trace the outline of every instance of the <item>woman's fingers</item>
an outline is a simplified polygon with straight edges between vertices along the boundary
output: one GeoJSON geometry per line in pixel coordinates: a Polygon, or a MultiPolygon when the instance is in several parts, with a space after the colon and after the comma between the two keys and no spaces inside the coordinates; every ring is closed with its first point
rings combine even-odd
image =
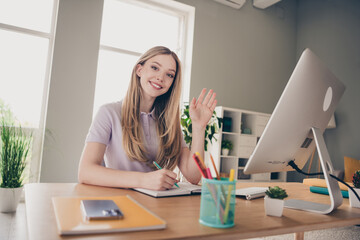
{"type": "Polygon", "coordinates": [[[204,105],[208,106],[209,101],[210,101],[213,94],[213,90],[212,89],[210,90],[209,91],[205,98],[203,102],[204,105]]]}
{"type": "Polygon", "coordinates": [[[217,104],[217,100],[215,99],[210,108],[211,111],[213,112],[214,111],[217,104]]]}
{"type": "Polygon", "coordinates": [[[216,93],[213,93],[210,100],[209,100],[207,105],[211,110],[213,105],[213,104],[216,99],[216,93]]]}
{"type": "Polygon", "coordinates": [[[203,88],[200,94],[196,103],[197,106],[200,102],[201,104],[203,100],[206,92],[206,88],[203,88]]]}

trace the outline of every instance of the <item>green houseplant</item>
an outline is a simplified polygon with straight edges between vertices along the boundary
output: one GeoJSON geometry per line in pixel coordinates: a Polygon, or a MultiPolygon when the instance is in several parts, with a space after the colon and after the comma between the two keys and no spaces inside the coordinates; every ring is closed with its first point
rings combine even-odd
{"type": "Polygon", "coordinates": [[[233,148],[233,144],[230,140],[224,139],[221,144],[222,154],[222,155],[226,156],[229,154],[229,150],[230,152],[233,148]]]}
{"type": "Polygon", "coordinates": [[[266,215],[280,217],[282,216],[284,204],[284,199],[288,196],[285,190],[277,186],[273,187],[269,187],[267,191],[265,192],[266,196],[264,200],[265,211],[266,215]]]}
{"type": "MultiPolygon", "coordinates": [[[[360,170],[359,170],[354,173],[352,181],[354,187],[354,191],[360,196],[360,170]]],[[[349,196],[350,206],[360,208],[360,202],[357,198],[356,196],[351,189],[348,190],[349,196]]]]}
{"type": "MultiPolygon", "coordinates": [[[[216,142],[215,134],[218,132],[222,125],[222,118],[217,117],[216,112],[214,111],[212,116],[207,126],[206,125],[205,136],[205,140],[204,145],[205,151],[207,151],[209,142],[213,143],[212,142],[213,138],[216,142]]],[[[192,125],[189,110],[189,105],[187,104],[186,103],[182,111],[181,120],[181,124],[185,142],[191,147],[192,137],[192,125]]]]}
{"type": "Polygon", "coordinates": [[[27,135],[20,125],[18,128],[8,121],[6,121],[3,114],[1,121],[0,132],[1,137],[0,142],[0,212],[12,212],[16,210],[23,188],[23,175],[27,162],[27,157],[29,153],[32,141],[32,134],[27,135]]]}

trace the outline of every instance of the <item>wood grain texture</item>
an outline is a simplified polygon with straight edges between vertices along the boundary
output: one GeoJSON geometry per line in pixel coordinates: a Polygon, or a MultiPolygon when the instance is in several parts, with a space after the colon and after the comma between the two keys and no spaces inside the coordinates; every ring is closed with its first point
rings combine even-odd
{"type": "MultiPolygon", "coordinates": [[[[251,238],[293,233],[355,225],[360,223],[360,209],[350,207],[348,199],[344,199],[343,204],[331,214],[324,215],[285,208],[282,217],[273,217],[265,215],[263,199],[255,199],[250,201],[239,198],[236,199],[235,227],[227,229],[217,229],[204,226],[198,222],[200,209],[200,195],[163,198],[159,199],[150,197],[132,190],[100,187],[73,183],[39,183],[25,185],[26,208],[29,240],[54,239],[62,239],[57,233],[55,218],[51,202],[51,197],[56,196],[104,196],[129,195],[144,206],[168,222],[165,230],[132,232],[115,234],[86,235],[73,237],[66,237],[66,239],[175,239],[179,238],[186,239],[218,239],[221,235],[221,239],[235,239],[251,238]]],[[[298,183],[238,183],[236,188],[255,187],[279,186],[287,190],[290,199],[299,199],[323,203],[329,203],[330,199],[325,195],[311,193],[308,186],[298,183]]]]}

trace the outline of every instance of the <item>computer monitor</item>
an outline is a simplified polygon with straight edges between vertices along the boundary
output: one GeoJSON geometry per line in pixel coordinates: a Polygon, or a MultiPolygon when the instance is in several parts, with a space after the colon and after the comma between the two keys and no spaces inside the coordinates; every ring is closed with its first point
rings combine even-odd
{"type": "Polygon", "coordinates": [[[246,165],[244,171],[245,174],[272,172],[290,171],[294,169],[287,164],[292,160],[301,168],[305,165],[314,149],[317,146],[319,156],[322,168],[327,184],[331,201],[331,205],[322,204],[292,199],[285,201],[285,207],[300,209],[325,214],[330,212],[342,204],[342,196],[337,181],[328,175],[334,171],[330,159],[323,137],[323,133],[331,118],[340,99],[343,94],[345,87],[328,69],[315,54],[308,49],[305,49],[300,58],[278,102],[260,139],[246,165]]]}

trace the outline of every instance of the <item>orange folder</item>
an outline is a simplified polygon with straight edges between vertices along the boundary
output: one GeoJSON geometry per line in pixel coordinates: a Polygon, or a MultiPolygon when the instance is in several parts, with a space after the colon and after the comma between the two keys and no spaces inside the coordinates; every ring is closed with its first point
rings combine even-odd
{"type": "Polygon", "coordinates": [[[52,201],[55,213],[58,230],[59,235],[74,235],[96,233],[123,232],[128,231],[153,230],[158,229],[164,229],[166,226],[166,222],[128,196],[113,196],[109,197],[53,197],[52,201]],[[116,220],[94,220],[88,221],[83,218],[80,207],[80,202],[84,199],[92,199],[113,200],[118,206],[124,214],[124,218],[116,220]]]}

